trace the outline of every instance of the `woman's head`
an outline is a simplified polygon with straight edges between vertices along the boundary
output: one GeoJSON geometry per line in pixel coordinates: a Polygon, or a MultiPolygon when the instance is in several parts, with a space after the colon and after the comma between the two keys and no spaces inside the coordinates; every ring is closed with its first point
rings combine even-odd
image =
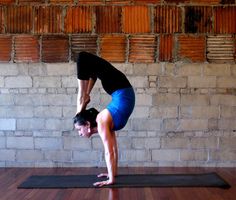
{"type": "Polygon", "coordinates": [[[87,110],[82,110],[80,113],[76,114],[76,116],[72,119],[74,120],[74,124],[75,128],[81,136],[91,137],[90,136],[92,135],[91,130],[92,129],[96,128],[97,126],[96,118],[99,112],[94,108],[91,108],[87,110]]]}

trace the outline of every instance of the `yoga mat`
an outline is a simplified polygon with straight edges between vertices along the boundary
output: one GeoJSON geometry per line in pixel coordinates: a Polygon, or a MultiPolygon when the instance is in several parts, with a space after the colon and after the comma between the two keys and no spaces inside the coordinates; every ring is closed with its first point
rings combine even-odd
{"type": "MultiPolygon", "coordinates": [[[[220,177],[220,176],[215,173],[206,173],[204,174],[152,174],[144,175],[146,174],[124,175],[117,175],[115,184],[106,186],[105,187],[113,188],[130,187],[213,187],[228,188],[231,186],[220,177]]],[[[24,181],[23,183],[18,186],[18,188],[30,189],[37,188],[37,189],[42,188],[94,188],[93,183],[107,179],[103,178],[99,178],[95,175],[45,175],[43,176],[31,176],[24,181]]]]}

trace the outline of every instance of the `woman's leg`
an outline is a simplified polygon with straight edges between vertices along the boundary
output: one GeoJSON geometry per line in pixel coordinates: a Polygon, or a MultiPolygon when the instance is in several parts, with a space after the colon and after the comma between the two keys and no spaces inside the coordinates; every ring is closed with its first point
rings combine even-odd
{"type": "Polygon", "coordinates": [[[77,79],[78,81],[78,87],[77,104],[77,113],[81,112],[84,108],[85,110],[86,105],[89,103],[90,99],[89,95],[87,93],[89,82],[89,80],[83,80],[77,79]]]}

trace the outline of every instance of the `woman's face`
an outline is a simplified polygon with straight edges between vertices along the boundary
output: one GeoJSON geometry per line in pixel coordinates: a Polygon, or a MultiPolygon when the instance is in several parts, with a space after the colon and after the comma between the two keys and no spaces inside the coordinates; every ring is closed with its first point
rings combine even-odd
{"type": "Polygon", "coordinates": [[[77,123],[74,125],[76,130],[77,130],[77,131],[79,135],[79,136],[83,137],[87,137],[88,138],[92,135],[89,122],[88,121],[86,125],[80,125],[77,123]]]}

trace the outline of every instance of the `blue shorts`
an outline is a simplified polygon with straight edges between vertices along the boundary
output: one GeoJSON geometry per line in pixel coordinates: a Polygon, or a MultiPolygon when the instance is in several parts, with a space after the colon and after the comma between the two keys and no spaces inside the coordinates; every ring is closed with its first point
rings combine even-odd
{"type": "Polygon", "coordinates": [[[112,100],[107,107],[112,117],[114,126],[113,130],[115,131],[118,130],[122,129],[126,124],[134,108],[135,102],[135,96],[134,91],[132,87],[128,88],[126,88],[117,90],[111,94],[112,98],[112,100]]]}

